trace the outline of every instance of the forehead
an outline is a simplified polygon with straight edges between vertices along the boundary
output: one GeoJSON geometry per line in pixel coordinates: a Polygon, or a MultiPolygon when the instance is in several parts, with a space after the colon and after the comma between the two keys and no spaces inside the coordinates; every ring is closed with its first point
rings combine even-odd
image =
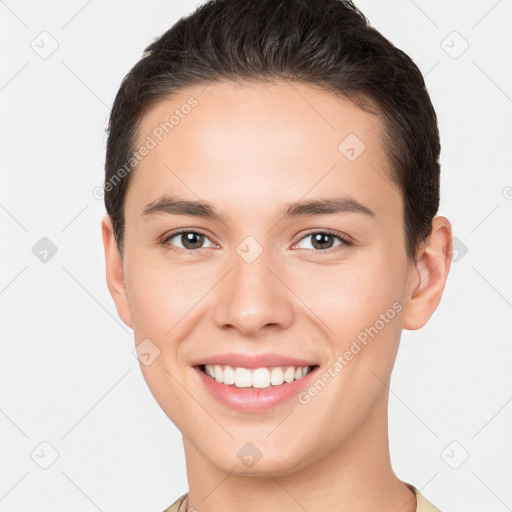
{"type": "Polygon", "coordinates": [[[335,190],[356,196],[362,202],[371,202],[376,210],[400,202],[400,195],[391,179],[389,163],[382,142],[382,124],[379,117],[363,110],[347,99],[309,85],[283,81],[272,83],[223,82],[187,88],[161,101],[147,112],[140,125],[135,150],[145,144],[152,147],[137,165],[128,194],[133,190],[144,205],[164,194],[179,194],[194,199],[201,198],[217,203],[246,205],[247,201],[267,207],[270,200],[294,201],[305,195],[324,195],[335,190]]]}

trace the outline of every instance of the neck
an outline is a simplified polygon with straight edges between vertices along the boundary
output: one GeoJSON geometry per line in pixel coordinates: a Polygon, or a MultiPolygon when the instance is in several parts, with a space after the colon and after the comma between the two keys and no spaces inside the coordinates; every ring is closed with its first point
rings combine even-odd
{"type": "Polygon", "coordinates": [[[387,424],[388,394],[383,392],[375,407],[358,430],[340,445],[328,451],[326,455],[298,471],[277,477],[267,472],[258,477],[239,475],[227,472],[212,464],[184,437],[184,442],[189,490],[187,499],[183,504],[182,510],[195,509],[204,512],[235,512],[242,510],[249,512],[261,512],[261,504],[265,503],[265,512],[281,512],[285,510],[332,510],[338,512],[372,512],[376,510],[383,512],[416,512],[416,497],[413,491],[394,474],[390,461],[387,424]]]}

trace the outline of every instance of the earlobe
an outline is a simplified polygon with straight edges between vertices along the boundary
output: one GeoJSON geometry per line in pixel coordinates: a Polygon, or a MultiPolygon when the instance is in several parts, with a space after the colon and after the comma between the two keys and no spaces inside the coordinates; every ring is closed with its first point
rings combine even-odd
{"type": "Polygon", "coordinates": [[[102,219],[102,235],[105,254],[106,279],[108,288],[116,306],[119,316],[126,325],[133,329],[131,315],[124,278],[123,265],[119,251],[115,239],[112,222],[108,214],[102,219]]]}
{"type": "Polygon", "coordinates": [[[450,222],[444,217],[438,216],[433,219],[431,235],[421,248],[417,260],[410,273],[408,295],[404,300],[403,325],[404,329],[415,330],[424,326],[431,317],[439,305],[451,265],[452,253],[452,231],[450,222]]]}

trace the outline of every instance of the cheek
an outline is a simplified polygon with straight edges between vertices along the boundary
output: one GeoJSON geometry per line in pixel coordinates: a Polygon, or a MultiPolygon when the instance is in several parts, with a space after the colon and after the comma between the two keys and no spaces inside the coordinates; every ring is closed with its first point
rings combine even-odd
{"type": "Polygon", "coordinates": [[[381,315],[389,311],[386,320],[396,319],[398,306],[393,309],[393,304],[403,301],[403,290],[406,277],[404,264],[399,261],[400,257],[392,258],[370,256],[359,261],[354,260],[335,266],[319,266],[312,270],[312,266],[298,268],[293,274],[289,274],[289,282],[294,283],[293,289],[305,306],[300,308],[312,321],[318,325],[339,351],[343,349],[345,344],[366,328],[378,321],[381,315]]]}
{"type": "Polygon", "coordinates": [[[126,262],[127,290],[130,302],[133,307],[132,314],[138,335],[160,338],[175,336],[175,328],[182,318],[186,323],[186,316],[200,300],[206,289],[211,288],[206,276],[198,274],[196,267],[187,265],[179,266],[169,264],[165,257],[133,252],[130,260],[126,262]]]}
{"type": "Polygon", "coordinates": [[[326,363],[324,378],[319,376],[322,382],[310,390],[312,394],[304,397],[310,415],[320,417],[328,409],[333,423],[344,427],[346,435],[362,421],[382,392],[394,364],[401,334],[401,292],[404,276],[400,262],[387,261],[383,258],[375,258],[374,263],[367,261],[362,265],[341,266],[335,271],[326,268],[315,273],[314,279],[302,279],[297,295],[307,298],[306,304],[311,312],[307,313],[309,319],[321,328],[329,345],[329,359],[326,363]]]}

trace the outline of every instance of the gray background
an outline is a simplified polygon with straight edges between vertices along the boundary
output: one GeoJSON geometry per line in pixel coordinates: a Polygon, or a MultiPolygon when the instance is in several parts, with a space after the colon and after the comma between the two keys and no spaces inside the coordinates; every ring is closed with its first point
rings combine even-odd
{"type": "MultiPolygon", "coordinates": [[[[0,146],[0,219],[2,231],[0,290],[0,458],[0,510],[5,512],[36,511],[161,511],[188,489],[181,434],[162,412],[147,387],[134,354],[133,332],[119,320],[106,285],[100,224],[105,208],[94,192],[102,186],[107,117],[122,78],[140,56],[145,46],[195,7],[196,1],[0,1],[0,146]]],[[[512,508],[512,374],[512,296],[511,247],[512,190],[510,124],[512,108],[511,37],[512,1],[355,0],[374,26],[412,57],[422,71],[439,118],[442,146],[442,200],[439,213],[448,217],[453,224],[457,252],[441,305],[425,329],[404,332],[390,387],[390,438],[392,462],[399,477],[417,486],[426,497],[445,512],[504,511],[512,508]]]]}

